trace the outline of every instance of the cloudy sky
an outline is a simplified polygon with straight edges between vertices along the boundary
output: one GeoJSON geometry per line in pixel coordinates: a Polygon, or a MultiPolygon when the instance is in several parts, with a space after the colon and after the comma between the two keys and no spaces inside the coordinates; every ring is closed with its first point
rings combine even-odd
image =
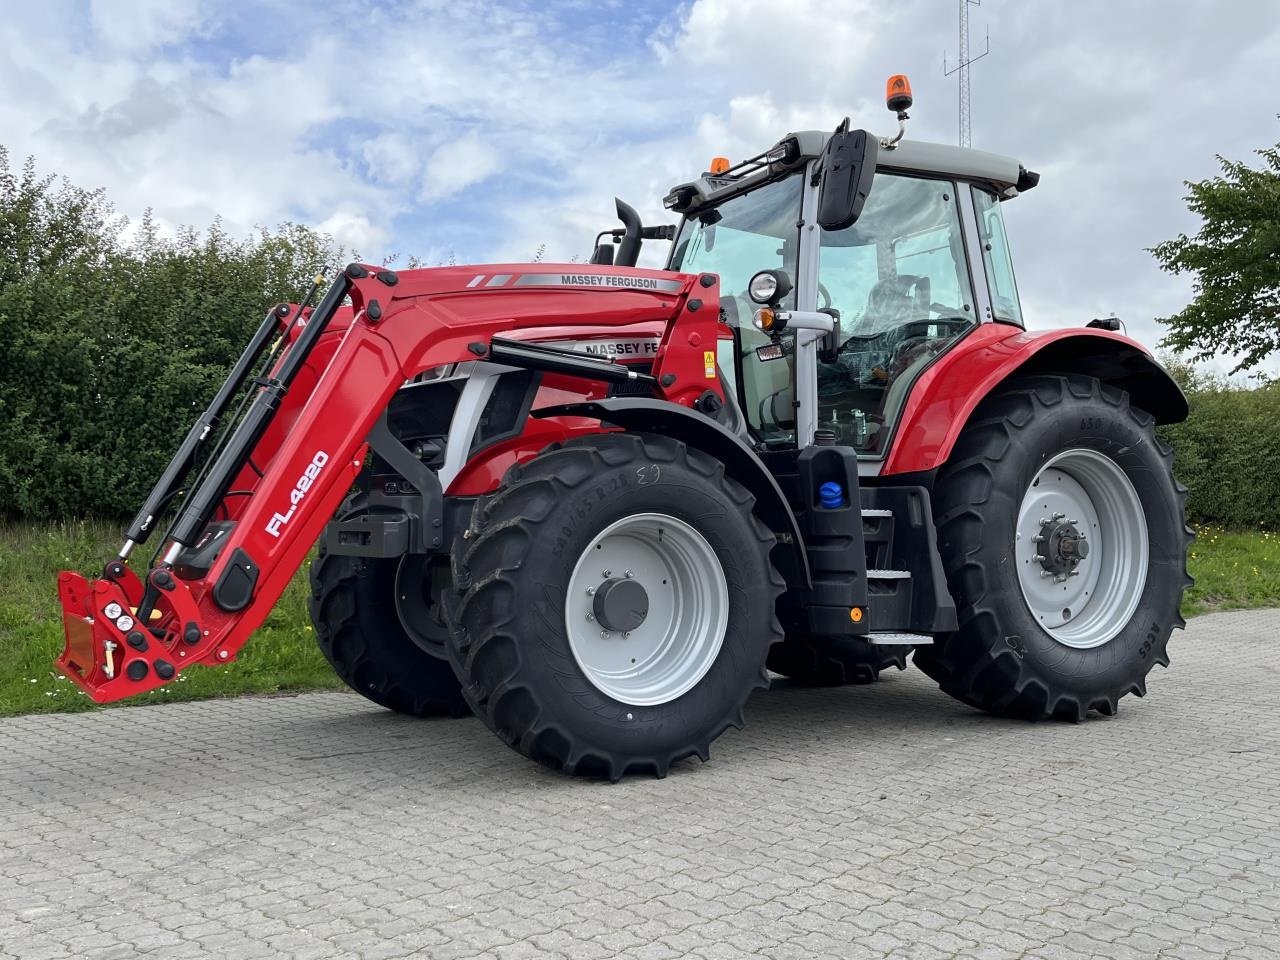
{"type": "MultiPolygon", "coordinates": [[[[135,217],[150,206],[161,224],[206,226],[216,214],[235,232],[292,218],[326,230],[370,260],[414,254],[427,262],[529,260],[543,242],[548,260],[587,254],[594,232],[611,225],[610,198],[616,192],[658,223],[666,188],[703,170],[711,155],[743,156],[764,149],[789,129],[830,128],[845,114],[874,131],[894,127],[880,100],[886,75],[906,71],[916,94],[911,137],[955,142],[956,79],[942,76],[943,54],[956,52],[957,0],[698,0],[692,3],[596,2],[320,2],[296,0],[25,0],[9,4],[0,23],[0,140],[16,159],[34,154],[40,169],[106,189],[119,211],[135,217]]],[[[1184,208],[1182,181],[1215,174],[1215,152],[1240,160],[1280,137],[1280,4],[1273,0],[987,0],[971,10],[974,36],[990,33],[991,53],[972,70],[974,146],[1014,155],[1043,176],[1040,188],[1006,207],[1026,314],[1032,326],[1074,325],[1115,311],[1149,345],[1161,336],[1152,318],[1178,310],[1190,296],[1189,281],[1161,274],[1143,248],[1196,227],[1184,208]]]]}

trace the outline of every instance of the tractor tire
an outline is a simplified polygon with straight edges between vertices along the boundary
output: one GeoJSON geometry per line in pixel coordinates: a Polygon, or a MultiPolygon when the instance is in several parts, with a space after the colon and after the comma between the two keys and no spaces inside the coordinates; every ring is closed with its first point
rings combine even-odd
{"type": "Polygon", "coordinates": [[[816,686],[834,686],[872,683],[878,679],[880,672],[891,667],[904,671],[912,646],[878,645],[857,637],[824,637],[789,633],[784,641],[771,649],[767,663],[769,670],[801,683],[816,686]]]}
{"type": "MultiPolygon", "coordinates": [[[[412,633],[402,621],[396,589],[406,590],[401,564],[414,564],[415,558],[362,558],[327,553],[322,543],[310,571],[312,591],[308,608],[322,654],[345,684],[366,698],[389,709],[414,716],[463,716],[469,711],[458,681],[444,655],[442,631],[434,650],[430,640],[437,635],[435,625],[424,619],[412,633]]],[[[365,510],[363,495],[350,496],[338,514],[347,518],[365,510]]],[[[407,611],[419,615],[411,606],[407,611]]]]}
{"type": "Polygon", "coordinates": [[[471,525],[454,552],[455,601],[451,600],[449,654],[471,708],[504,742],[526,757],[561,772],[615,781],[634,771],[664,777],[672,764],[692,755],[707,761],[711,742],[730,727],[742,727],[744,704],[753,689],[768,687],[765,663],[769,647],[782,637],[774,606],[785,585],[768,558],[776,538],[753,513],[754,500],[711,456],[666,437],[607,433],[558,445],[508,472],[498,490],[474,511],[471,525]]]}
{"type": "Polygon", "coordinates": [[[1171,449],[1155,437],[1152,416],[1131,404],[1127,393],[1084,376],[1039,376],[1013,382],[979,406],[936,482],[933,500],[940,552],[958,610],[959,630],[917,650],[913,659],[948,695],[993,714],[1033,719],[1054,717],[1079,722],[1092,710],[1110,717],[1125,694],[1145,696],[1145,680],[1154,664],[1169,665],[1166,646],[1173,629],[1186,626],[1179,612],[1182,593],[1192,583],[1185,566],[1192,535],[1183,520],[1186,489],[1173,478],[1171,449]]]}

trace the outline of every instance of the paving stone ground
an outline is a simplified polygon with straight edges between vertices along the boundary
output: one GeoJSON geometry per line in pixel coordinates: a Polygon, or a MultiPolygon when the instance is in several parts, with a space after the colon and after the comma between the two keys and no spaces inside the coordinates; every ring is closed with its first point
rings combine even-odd
{"type": "Polygon", "coordinates": [[[1072,725],[1002,722],[954,703],[914,669],[869,688],[807,690],[780,683],[751,702],[746,730],[721,738],[708,765],[686,762],[664,780],[630,779],[614,786],[577,781],[543,771],[507,749],[475,721],[413,721],[379,710],[353,694],[325,694],[160,706],[0,721],[0,957],[41,958],[524,958],[978,958],[1001,960],[1278,957],[1280,948],[1280,611],[1200,617],[1171,643],[1173,668],[1154,673],[1146,700],[1124,700],[1119,716],[1072,725]]]}

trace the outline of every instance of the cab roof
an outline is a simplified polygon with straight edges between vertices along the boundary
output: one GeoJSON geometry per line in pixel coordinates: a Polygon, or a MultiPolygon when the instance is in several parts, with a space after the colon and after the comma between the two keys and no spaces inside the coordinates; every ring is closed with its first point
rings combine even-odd
{"type": "MultiPolygon", "coordinates": [[[[951,176],[959,179],[986,183],[1002,195],[1016,196],[1017,191],[1029,188],[1025,181],[1025,168],[1014,158],[975,149],[904,138],[891,148],[881,147],[878,154],[877,169],[893,169],[935,175],[951,176]]],[[[820,156],[830,135],[822,131],[801,131],[790,133],[779,142],[795,139],[800,145],[800,159],[807,161],[820,156]]]]}
{"type": "MultiPolygon", "coordinates": [[[[897,171],[953,178],[988,186],[1003,199],[1009,199],[1035,186],[1039,178],[1037,174],[1028,171],[1014,158],[975,149],[902,138],[894,147],[881,147],[878,152],[877,170],[897,171]]],[[[773,147],[756,157],[746,160],[722,174],[705,174],[696,181],[678,185],[669,193],[666,204],[671,209],[684,213],[715,203],[802,166],[822,155],[830,133],[810,130],[789,133],[773,147]]]]}

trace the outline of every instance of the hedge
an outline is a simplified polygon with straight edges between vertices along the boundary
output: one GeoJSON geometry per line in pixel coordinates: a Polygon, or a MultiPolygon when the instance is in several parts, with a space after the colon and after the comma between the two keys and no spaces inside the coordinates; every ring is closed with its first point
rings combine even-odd
{"type": "Polygon", "coordinates": [[[115,216],[103,195],[37,176],[30,161],[15,175],[0,147],[0,516],[32,519],[130,515],[142,501],[182,434],[208,401],[271,304],[299,299],[314,271],[338,256],[329,238],[292,223],[237,240],[216,224],[202,234],[190,229],[163,238],[148,215],[136,227],[115,216]]]}
{"type": "MultiPolygon", "coordinates": [[[[37,176],[30,161],[16,174],[0,147],[0,518],[52,519],[131,516],[189,424],[215,390],[265,312],[275,302],[297,299],[318,266],[341,259],[329,238],[291,223],[244,239],[230,238],[217,222],[204,234],[189,229],[164,239],[148,217],[135,227],[114,216],[103,194],[37,176]]],[[[1280,527],[1280,386],[1245,389],[1172,365],[1192,400],[1190,421],[1160,431],[1176,447],[1176,474],[1190,487],[1189,514],[1192,521],[1232,527],[1280,527]]]]}
{"type": "Polygon", "coordinates": [[[1191,373],[1177,364],[1169,364],[1190,399],[1190,416],[1184,423],[1159,428],[1160,435],[1175,448],[1175,475],[1189,488],[1188,515],[1190,522],[1236,528],[1280,529],[1280,382],[1250,388],[1232,384],[1220,378],[1191,373]]]}

